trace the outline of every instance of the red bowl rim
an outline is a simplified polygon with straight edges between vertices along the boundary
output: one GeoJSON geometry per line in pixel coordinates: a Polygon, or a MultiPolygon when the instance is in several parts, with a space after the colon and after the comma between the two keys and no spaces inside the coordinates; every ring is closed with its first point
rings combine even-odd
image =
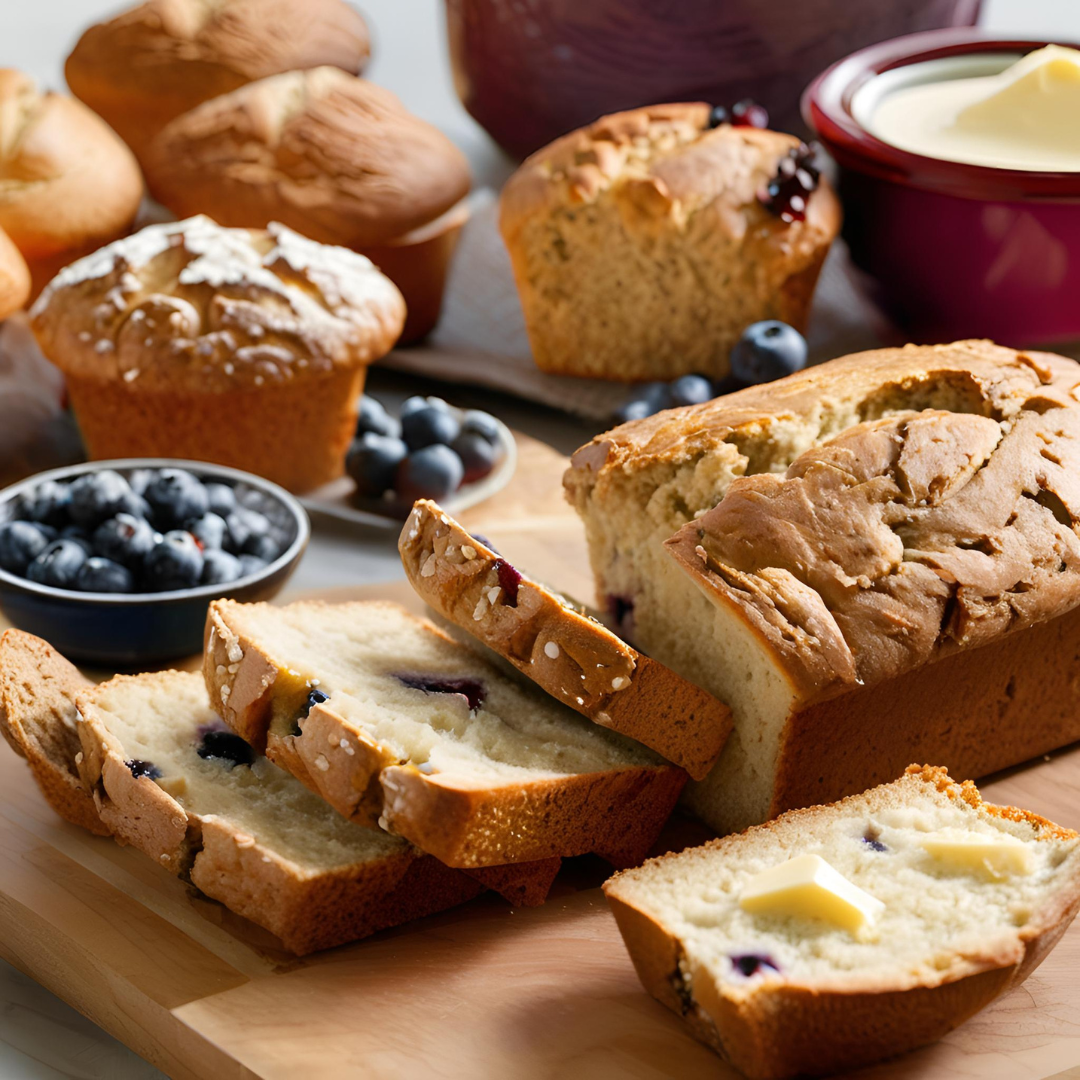
{"type": "Polygon", "coordinates": [[[884,72],[920,62],[980,52],[1029,52],[1050,43],[1080,48],[1075,42],[998,38],[970,28],[954,28],[906,35],[862,49],[834,63],[811,82],[801,98],[802,116],[841,166],[906,186],[926,188],[967,198],[1009,200],[1080,200],[1080,173],[1024,171],[948,161],[901,150],[874,137],[855,119],[851,107],[855,93],[871,79],[884,72]]]}

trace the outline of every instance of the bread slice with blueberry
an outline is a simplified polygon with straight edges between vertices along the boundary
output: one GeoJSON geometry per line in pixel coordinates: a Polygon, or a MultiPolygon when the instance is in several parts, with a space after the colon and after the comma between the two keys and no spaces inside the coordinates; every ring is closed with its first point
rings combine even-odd
{"type": "Polygon", "coordinates": [[[861,1066],[935,1041],[1028,977],[1059,940],[1080,908],[1080,836],[1020,809],[985,804],[972,782],[955,783],[943,768],[911,766],[900,779],[830,805],[790,812],[767,824],[618,873],[603,887],[642,984],[655,998],[684,1018],[695,1035],[753,1080],[781,1080],[799,1075],[824,1075],[861,1066]]]}
{"type": "Polygon", "coordinates": [[[502,189],[499,226],[511,258],[534,359],[544,372],[625,381],[669,380],[695,371],[717,379],[728,373],[730,351],[749,324],[774,319],[804,330],[818,274],[840,223],[840,203],[796,137],[729,122],[704,103],[655,105],[607,116],[550,144],[527,159],[502,189]]]}
{"type": "Polygon", "coordinates": [[[687,775],[635,742],[591,723],[528,684],[513,679],[440,630],[397,605],[383,602],[254,604],[219,599],[209,606],[203,671],[212,702],[232,729],[319,794],[345,817],[365,825],[379,823],[451,866],[469,869],[594,852],[619,866],[643,859],[674,806],[687,775]]]}
{"type": "Polygon", "coordinates": [[[399,549],[407,576],[420,597],[442,617],[506,661],[562,703],[597,724],[638,740],[700,780],[715,762],[731,728],[731,711],[719,700],[631,647],[613,632],[556,593],[524,575],[481,538],[470,533],[432,501],[418,499],[400,534],[399,549]]]}

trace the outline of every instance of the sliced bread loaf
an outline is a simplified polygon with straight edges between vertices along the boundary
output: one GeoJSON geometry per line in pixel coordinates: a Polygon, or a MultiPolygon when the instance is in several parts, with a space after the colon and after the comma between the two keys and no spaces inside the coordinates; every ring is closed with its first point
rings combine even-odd
{"type": "Polygon", "coordinates": [[[591,724],[532,687],[519,684],[432,625],[389,602],[297,603],[283,607],[215,600],[208,613],[204,673],[211,698],[231,728],[309,786],[346,817],[363,824],[380,823],[451,866],[471,868],[595,852],[623,866],[643,858],[672,809],[686,775],[636,743],[591,724]]]}
{"type": "Polygon", "coordinates": [[[616,874],[604,888],[641,981],[650,993],[686,1019],[695,1034],[751,1078],[825,1074],[871,1062],[934,1041],[1026,977],[1060,938],[1080,907],[1080,836],[1024,811],[984,804],[973,784],[953,782],[944,769],[912,766],[901,779],[827,806],[786,813],[771,823],[616,874]]]}
{"type": "Polygon", "coordinates": [[[638,740],[700,780],[713,766],[731,729],[731,710],[710,694],[636,651],[618,636],[549,589],[525,576],[480,538],[469,533],[432,501],[418,500],[399,538],[399,549],[407,575],[419,595],[440,615],[470,634],[563,703],[598,724],[638,740]]]}
{"type": "Polygon", "coordinates": [[[75,762],[80,746],[76,722],[75,694],[92,685],[77,669],[36,636],[10,628],[0,638],[0,730],[15,752],[26,759],[38,785],[51,807],[64,819],[99,835],[108,835],[110,830],[100,817],[91,794],[79,777],[75,762]]]}

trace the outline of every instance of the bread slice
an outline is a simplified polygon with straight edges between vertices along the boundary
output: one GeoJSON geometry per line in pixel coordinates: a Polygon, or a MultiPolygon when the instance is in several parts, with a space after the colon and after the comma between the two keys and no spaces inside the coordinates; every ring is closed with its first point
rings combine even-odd
{"type": "Polygon", "coordinates": [[[10,628],[0,638],[0,730],[15,752],[26,759],[38,785],[49,804],[62,818],[99,835],[108,835],[110,830],[100,817],[90,792],[80,780],[75,762],[80,746],[76,723],[75,698],[78,692],[92,685],[77,669],[36,636],[10,628]]]}
{"type": "Polygon", "coordinates": [[[321,795],[345,817],[363,824],[378,822],[451,866],[470,868],[595,852],[622,866],[642,859],[669,815],[686,775],[630,740],[589,723],[530,686],[517,683],[428,622],[391,603],[374,602],[331,604],[306,602],[280,607],[223,600],[210,604],[203,669],[211,697],[232,729],[321,795]]]}
{"type": "Polygon", "coordinates": [[[290,951],[301,954],[340,944],[468,900],[483,890],[481,883],[426,856],[398,837],[349,824],[289,775],[255,753],[227,729],[210,708],[200,675],[170,671],[116,678],[78,694],[82,751],[78,769],[115,837],[134,846],[226,906],[275,934],[290,951]]]}
{"type": "Polygon", "coordinates": [[[712,768],[732,727],[731,710],[718,699],[632,648],[611,631],[559,595],[522,574],[484,540],[469,533],[432,501],[418,500],[399,537],[399,549],[408,578],[419,595],[440,615],[470,634],[563,703],[598,724],[638,740],[700,780],[712,768]]]}
{"type": "Polygon", "coordinates": [[[1040,963],[1064,932],[1080,907],[1080,836],[1024,811],[983,803],[973,783],[956,784],[942,768],[911,766],[900,779],[831,805],[790,812],[770,823],[619,873],[603,886],[641,981],[652,995],[685,1018],[696,1035],[749,1077],[772,1080],[804,1074],[821,1075],[862,1065],[936,1040],[1023,979],[1040,963]],[[738,902],[752,876],[801,854],[815,854],[885,905],[873,928],[854,934],[811,918],[747,913],[738,902]],[[1019,840],[1028,872],[1011,874],[985,864],[967,869],[931,855],[923,845],[935,833],[1019,840]]]}

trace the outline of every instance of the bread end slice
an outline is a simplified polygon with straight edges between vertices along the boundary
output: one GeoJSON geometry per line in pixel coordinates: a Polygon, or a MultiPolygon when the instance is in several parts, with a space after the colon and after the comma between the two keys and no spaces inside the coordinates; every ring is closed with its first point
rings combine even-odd
{"type": "Polygon", "coordinates": [[[77,763],[81,747],[76,725],[76,695],[91,684],[77,669],[41,639],[19,630],[9,629],[0,638],[0,730],[17,754],[25,758],[40,789],[51,807],[65,820],[99,835],[109,835],[110,829],[100,816],[91,792],[79,776],[77,763]]]}
{"type": "Polygon", "coordinates": [[[631,647],[600,623],[570,605],[564,598],[522,574],[481,538],[471,534],[432,501],[418,499],[399,536],[399,550],[406,573],[419,596],[439,614],[481,642],[562,703],[595,722],[641,742],[685,770],[696,780],[705,776],[716,761],[732,727],[731,709],[712,695],[631,647]]]}
{"type": "Polygon", "coordinates": [[[972,783],[953,783],[944,769],[913,765],[901,779],[831,805],[790,812],[774,821],[614,876],[603,887],[641,983],[656,999],[684,1018],[694,1035],[753,1080],[780,1080],[798,1075],[823,1075],[864,1065],[937,1040],[1026,977],[1057,943],[1080,908],[1080,837],[1021,809],[984,804],[972,783]],[[851,941],[811,920],[755,916],[756,923],[732,914],[747,877],[816,845],[859,886],[890,897],[877,940],[851,941]],[[990,833],[1004,831],[1042,853],[1034,891],[1021,897],[1025,885],[949,871],[904,848],[923,832],[957,822],[990,833]],[[965,925],[965,894],[1001,893],[965,925]],[[946,930],[935,925],[933,913],[951,897],[959,912],[946,930]],[[765,961],[748,976],[737,968],[746,959],[765,961]],[[902,911],[905,890],[913,901],[902,911]],[[883,850],[863,842],[869,835],[883,850]]]}

